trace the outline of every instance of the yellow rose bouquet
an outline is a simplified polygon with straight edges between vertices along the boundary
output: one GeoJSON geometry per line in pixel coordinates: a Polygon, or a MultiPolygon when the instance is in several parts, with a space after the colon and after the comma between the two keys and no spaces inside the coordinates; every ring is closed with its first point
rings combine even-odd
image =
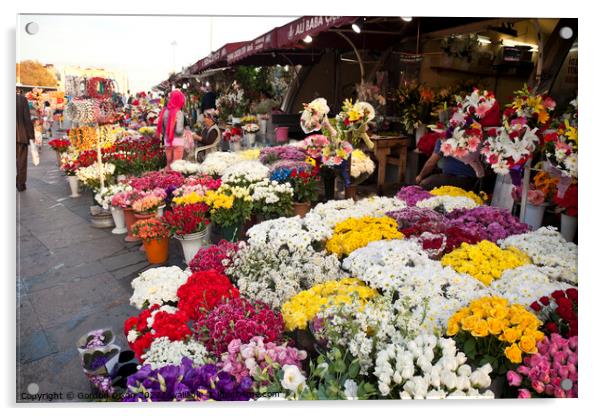
{"type": "Polygon", "coordinates": [[[472,301],[468,307],[460,308],[448,321],[446,336],[453,337],[456,343],[471,361],[479,365],[491,364],[493,371],[499,374],[504,374],[510,369],[523,361],[523,354],[537,354],[537,342],[544,338],[544,333],[539,330],[542,323],[535,315],[519,304],[509,304],[508,300],[500,297],[483,297],[483,298],[472,301]]]}
{"type": "Polygon", "coordinates": [[[404,237],[402,233],[398,231],[396,221],[389,217],[381,217],[379,218],[366,216],[361,218],[350,218],[337,224],[334,229],[333,236],[326,242],[326,249],[330,252],[336,254],[340,257],[344,255],[348,255],[355,250],[364,246],[373,241],[396,239],[401,239],[404,237]]]}
{"type": "Polygon", "coordinates": [[[502,249],[492,242],[484,240],[477,244],[471,245],[464,243],[459,247],[444,256],[441,260],[441,264],[445,266],[450,266],[459,273],[465,273],[470,275],[486,285],[490,285],[493,280],[499,279],[505,270],[512,269],[527,264],[531,262],[529,256],[513,246],[506,249],[502,249]]]}
{"type": "Polygon", "coordinates": [[[322,309],[347,303],[351,303],[354,297],[363,305],[370,299],[379,294],[376,290],[366,286],[364,282],[356,278],[345,278],[337,281],[330,281],[313,286],[311,289],[300,292],[283,305],[281,312],[284,319],[285,326],[288,331],[292,331],[296,329],[307,329],[308,324],[322,309]]]}

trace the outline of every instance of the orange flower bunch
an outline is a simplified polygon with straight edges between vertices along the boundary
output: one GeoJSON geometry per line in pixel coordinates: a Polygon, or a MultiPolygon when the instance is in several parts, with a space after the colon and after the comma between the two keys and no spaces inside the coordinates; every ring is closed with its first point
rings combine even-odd
{"type": "Polygon", "coordinates": [[[559,181],[559,177],[553,177],[544,171],[540,171],[534,176],[533,181],[535,189],[544,192],[545,200],[550,201],[556,193],[559,181]]]}
{"type": "Polygon", "coordinates": [[[164,222],[156,218],[151,218],[149,219],[137,221],[134,225],[132,229],[132,233],[134,236],[143,240],[160,240],[169,237],[169,231],[164,222]]]}
{"type": "Polygon", "coordinates": [[[69,140],[76,150],[81,151],[91,150],[96,148],[96,144],[98,139],[96,128],[88,126],[79,127],[70,129],[69,134],[69,140]]]}

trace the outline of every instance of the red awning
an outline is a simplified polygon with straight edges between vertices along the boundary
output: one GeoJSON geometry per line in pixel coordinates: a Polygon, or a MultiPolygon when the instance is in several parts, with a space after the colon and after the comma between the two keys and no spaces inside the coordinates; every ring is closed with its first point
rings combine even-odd
{"type": "Polygon", "coordinates": [[[358,17],[324,16],[304,16],[280,27],[274,29],[264,34],[252,41],[238,48],[227,55],[227,64],[230,65],[245,58],[259,53],[281,49],[294,49],[297,43],[303,39],[308,35],[314,35],[327,30],[332,27],[338,27],[349,24],[355,21],[358,17]]]}
{"type": "Polygon", "coordinates": [[[227,61],[226,59],[228,54],[233,51],[245,45],[250,42],[245,41],[243,42],[238,42],[228,43],[223,46],[216,51],[210,54],[206,57],[198,61],[191,69],[191,73],[198,73],[211,67],[222,66],[226,65],[227,61]]]}

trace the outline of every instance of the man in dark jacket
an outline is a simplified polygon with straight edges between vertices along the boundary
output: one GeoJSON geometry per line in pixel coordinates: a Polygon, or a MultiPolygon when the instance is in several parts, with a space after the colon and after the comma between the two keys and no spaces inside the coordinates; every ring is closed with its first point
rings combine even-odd
{"type": "Polygon", "coordinates": [[[29,140],[34,140],[34,131],[27,99],[22,95],[16,93],[16,147],[17,169],[16,185],[19,192],[26,190],[27,168],[27,160],[29,140]]]}

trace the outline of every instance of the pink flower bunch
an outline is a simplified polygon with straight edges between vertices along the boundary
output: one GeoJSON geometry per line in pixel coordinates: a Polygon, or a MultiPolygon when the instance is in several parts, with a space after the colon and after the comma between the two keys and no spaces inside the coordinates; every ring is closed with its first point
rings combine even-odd
{"type": "Polygon", "coordinates": [[[433,197],[431,193],[419,186],[405,186],[400,189],[395,197],[405,202],[410,207],[414,207],[419,201],[433,197]]]}
{"type": "MultiPolygon", "coordinates": [[[[534,189],[534,185],[531,184],[531,189],[528,190],[527,195],[527,200],[531,205],[538,206],[542,205],[545,201],[545,195],[543,191],[536,189],[534,189]]],[[[511,193],[512,197],[515,201],[520,202],[522,198],[522,186],[514,186],[511,193]]]]}
{"type": "Polygon", "coordinates": [[[174,197],[179,197],[187,195],[194,192],[200,196],[203,196],[206,192],[210,190],[214,190],[218,189],[221,185],[221,179],[215,179],[210,176],[206,176],[198,177],[191,176],[186,178],[182,186],[176,189],[173,193],[174,197]]]}
{"type": "Polygon", "coordinates": [[[181,173],[172,171],[167,172],[163,171],[153,171],[147,173],[140,177],[135,177],[129,180],[129,184],[135,189],[142,191],[149,191],[158,188],[166,189],[171,186],[179,187],[184,183],[185,179],[181,173]]]}
{"type": "MultiPolygon", "coordinates": [[[[228,372],[234,376],[239,383],[243,377],[250,376],[257,379],[265,372],[270,378],[276,377],[279,369],[286,365],[295,365],[301,369],[302,363],[307,357],[307,352],[285,345],[278,345],[272,342],[268,342],[264,343],[264,338],[259,335],[250,339],[249,343],[244,343],[239,339],[235,339],[230,342],[227,349],[227,353],[222,355],[222,369],[228,372]]],[[[269,384],[270,381],[262,377],[262,384],[269,384]]]]}
{"type": "Polygon", "coordinates": [[[132,204],[132,209],[138,213],[149,213],[156,212],[159,206],[164,203],[164,199],[151,193],[149,193],[136,200],[132,204]]]}
{"type": "Polygon", "coordinates": [[[233,257],[238,250],[238,244],[230,242],[226,240],[222,240],[216,245],[212,245],[200,249],[190,263],[189,266],[192,272],[204,271],[213,269],[223,274],[225,273],[225,269],[230,265],[233,257]]]}
{"type": "Polygon", "coordinates": [[[251,302],[241,298],[233,298],[221,303],[205,316],[201,316],[196,323],[195,330],[198,339],[204,343],[207,349],[217,354],[221,354],[227,351],[228,346],[232,340],[238,339],[242,342],[249,342],[254,336],[263,336],[266,342],[276,342],[281,340],[284,328],[283,316],[278,312],[273,310],[266,304],[262,302],[251,302]]]}
{"type": "Polygon", "coordinates": [[[578,397],[578,336],[564,338],[558,334],[553,334],[549,337],[546,337],[537,344],[538,353],[526,356],[522,365],[518,366],[517,371],[508,371],[507,376],[508,383],[512,386],[523,387],[519,389],[519,398],[529,398],[533,396],[539,397],[574,398],[578,397]]]}
{"type": "Polygon", "coordinates": [[[144,194],[136,190],[130,191],[125,191],[117,193],[111,198],[111,205],[115,207],[126,208],[131,207],[132,203],[138,199],[144,196],[144,194]]]}

